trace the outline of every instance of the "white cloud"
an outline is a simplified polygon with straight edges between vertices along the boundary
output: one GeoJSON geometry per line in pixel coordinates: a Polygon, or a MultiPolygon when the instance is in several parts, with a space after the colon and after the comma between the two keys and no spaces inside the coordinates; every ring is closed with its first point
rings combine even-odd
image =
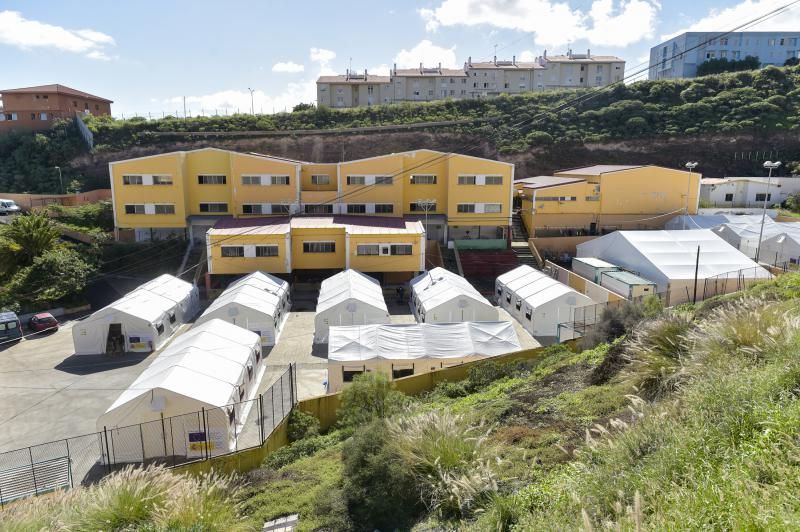
{"type": "Polygon", "coordinates": [[[525,50],[520,53],[518,58],[520,62],[532,62],[536,59],[537,55],[533,51],[529,50],[525,50]]]}
{"type": "Polygon", "coordinates": [[[310,50],[310,59],[313,61],[323,63],[328,63],[336,57],[336,53],[330,50],[325,49],[321,48],[312,47],[310,50]]]}
{"type": "Polygon", "coordinates": [[[379,64],[381,65],[374,66],[368,69],[368,73],[371,75],[390,76],[390,69],[389,65],[385,64],[379,64]]]}
{"type": "Polygon", "coordinates": [[[394,60],[398,68],[417,68],[421,62],[427,66],[437,66],[440,62],[443,68],[458,68],[460,65],[456,58],[456,47],[446,48],[435,45],[429,40],[425,39],[409,50],[403,49],[398,52],[394,60]]]}
{"type": "Polygon", "coordinates": [[[298,73],[304,71],[304,65],[289,61],[287,62],[279,62],[273,65],[272,70],[273,72],[290,73],[298,73]]]}
{"type": "Polygon", "coordinates": [[[83,54],[90,59],[101,60],[108,60],[112,58],[106,53],[106,48],[115,44],[114,39],[109,35],[90,29],[71,30],[62,27],[24,18],[19,12],[6,10],[0,12],[0,44],[12,46],[25,50],[36,48],[53,48],[67,52],[83,54]]]}
{"type": "MultiPolygon", "coordinates": [[[[730,30],[748,21],[777,9],[786,4],[785,0],[745,0],[735,5],[722,9],[711,9],[708,14],[694,23],[672,34],[662,36],[663,41],[688,31],[717,31],[722,32],[730,30]]],[[[740,31],[796,31],[800,24],[800,8],[796,7],[780,13],[773,17],[752,27],[744,28],[740,31]]]]}
{"type": "Polygon", "coordinates": [[[441,0],[441,4],[433,9],[421,9],[417,12],[425,22],[426,31],[435,31],[441,27],[462,25],[469,26],[487,25],[496,28],[534,33],[534,43],[540,46],[565,46],[570,42],[586,40],[595,45],[623,47],[653,36],[660,4],[658,0],[593,0],[587,13],[572,7],[566,1],[544,0],[441,0]]]}

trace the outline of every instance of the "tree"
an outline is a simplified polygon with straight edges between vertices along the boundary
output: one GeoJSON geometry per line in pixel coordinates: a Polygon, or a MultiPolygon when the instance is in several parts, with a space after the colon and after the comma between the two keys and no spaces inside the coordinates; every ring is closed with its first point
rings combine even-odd
{"type": "Polygon", "coordinates": [[[340,425],[344,427],[354,426],[368,423],[375,419],[385,418],[401,410],[407,401],[406,396],[395,389],[390,379],[385,374],[378,372],[376,373],[368,373],[356,376],[351,384],[341,393],[341,404],[338,414],[340,425]]]}
{"type": "Polygon", "coordinates": [[[729,60],[726,58],[718,58],[710,59],[702,63],[697,66],[697,76],[704,76],[712,74],[717,74],[725,72],[733,72],[759,69],[761,65],[759,58],[752,56],[748,56],[740,60],[729,60]]]}
{"type": "Polygon", "coordinates": [[[0,301],[15,299],[25,308],[58,301],[81,293],[87,283],[89,276],[95,271],[94,267],[83,260],[78,252],[64,246],[60,246],[46,251],[35,258],[32,264],[17,271],[1,292],[0,301]]]}
{"type": "Polygon", "coordinates": [[[308,103],[299,103],[293,107],[293,112],[307,111],[314,110],[315,108],[314,104],[308,103]]]}
{"type": "Polygon", "coordinates": [[[59,233],[45,212],[36,211],[26,215],[17,217],[10,223],[0,227],[0,278],[13,275],[20,269],[32,265],[36,257],[54,248],[59,238],[59,233]]]}
{"type": "Polygon", "coordinates": [[[785,61],[784,66],[795,66],[799,64],[800,64],[800,58],[796,57],[791,57],[785,61]]]}

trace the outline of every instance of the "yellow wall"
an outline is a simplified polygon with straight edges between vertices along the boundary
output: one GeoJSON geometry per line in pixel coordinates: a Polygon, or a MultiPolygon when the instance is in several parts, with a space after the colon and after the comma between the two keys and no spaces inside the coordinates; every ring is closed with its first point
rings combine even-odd
{"type": "Polygon", "coordinates": [[[110,164],[110,177],[112,181],[114,209],[117,227],[124,228],[149,227],[162,228],[178,228],[185,227],[187,217],[183,176],[183,153],[177,152],[155,158],[137,159],[110,164]],[[175,215],[126,215],[124,204],[144,204],[146,203],[170,203],[175,205],[175,215]],[[144,174],[170,175],[173,180],[173,185],[124,185],[122,175],[142,175],[144,174]]]}
{"type": "Polygon", "coordinates": [[[664,213],[686,208],[688,191],[688,203],[690,215],[696,213],[701,174],[658,167],[644,167],[602,175],[601,185],[602,189],[601,208],[602,214],[639,214],[664,213]]]}
{"type": "Polygon", "coordinates": [[[372,234],[364,235],[351,234],[349,239],[350,243],[350,268],[365,272],[385,272],[389,271],[406,272],[415,272],[420,271],[420,256],[421,246],[420,242],[422,235],[395,234],[379,235],[372,234]],[[357,256],[357,246],[365,244],[412,244],[412,255],[386,256],[357,256]]]}
{"type": "Polygon", "coordinates": [[[337,191],[337,164],[303,164],[301,170],[301,190],[305,191],[326,190],[337,191]],[[329,175],[329,185],[313,185],[311,178],[312,175],[329,175]]]}
{"type": "MultiPolygon", "coordinates": [[[[378,203],[390,203],[394,205],[394,216],[400,216],[400,207],[399,200],[402,196],[403,184],[402,178],[398,174],[402,171],[404,154],[394,154],[385,156],[372,158],[358,161],[340,163],[341,195],[340,202],[347,204],[378,203]],[[392,176],[392,184],[371,186],[363,185],[347,185],[347,175],[359,176],[364,175],[371,175],[392,176]]],[[[342,212],[347,212],[343,208],[342,212]]]]}
{"type": "Polygon", "coordinates": [[[286,234],[271,235],[257,234],[245,234],[243,235],[208,235],[207,240],[210,244],[211,264],[212,262],[211,274],[240,274],[261,271],[273,273],[288,273],[287,263],[286,234]],[[222,257],[222,246],[238,246],[242,245],[278,245],[278,257],[222,257]]]}
{"type": "Polygon", "coordinates": [[[215,150],[201,150],[187,153],[186,158],[184,178],[188,192],[188,211],[189,215],[211,214],[209,213],[200,213],[199,204],[207,202],[228,204],[228,213],[232,213],[232,180],[230,160],[230,152],[215,150]],[[226,185],[198,185],[198,175],[213,175],[226,175],[226,185]]]}
{"type": "Polygon", "coordinates": [[[447,158],[447,166],[449,178],[447,184],[447,191],[448,201],[447,208],[449,225],[486,225],[491,226],[508,225],[511,214],[511,194],[513,175],[513,166],[508,164],[490,160],[457,155],[447,158]],[[468,213],[458,213],[457,207],[458,203],[498,203],[502,205],[500,213],[488,213],[484,214],[468,213]],[[499,175],[503,177],[502,185],[458,185],[458,175],[499,175]]]}
{"type": "Polygon", "coordinates": [[[340,226],[335,228],[291,228],[292,254],[293,269],[345,269],[345,228],[340,226]],[[303,242],[320,242],[329,241],[335,242],[335,253],[303,253],[303,242]]]}
{"type": "Polygon", "coordinates": [[[420,150],[404,156],[402,181],[403,185],[403,197],[402,213],[407,214],[425,215],[425,211],[412,212],[409,205],[420,200],[436,200],[436,210],[432,210],[427,214],[447,214],[447,182],[448,178],[447,167],[447,161],[449,157],[442,153],[428,150],[420,150]],[[411,175],[437,175],[437,181],[435,185],[411,184],[411,175]]]}
{"type": "Polygon", "coordinates": [[[238,216],[243,216],[241,205],[247,203],[273,203],[278,204],[285,203],[294,204],[297,200],[298,175],[300,168],[299,164],[264,158],[237,154],[231,154],[231,177],[229,182],[233,191],[234,204],[231,211],[238,216]],[[290,180],[289,185],[275,185],[263,186],[242,184],[242,175],[266,175],[288,175],[290,180]]]}

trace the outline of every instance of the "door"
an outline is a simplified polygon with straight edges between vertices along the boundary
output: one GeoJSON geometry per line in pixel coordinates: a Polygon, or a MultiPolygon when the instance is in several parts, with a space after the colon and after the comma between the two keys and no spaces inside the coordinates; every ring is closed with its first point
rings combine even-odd
{"type": "Polygon", "coordinates": [[[117,323],[111,323],[109,327],[107,339],[106,350],[106,354],[123,354],[125,350],[125,343],[123,334],[121,324],[117,323]]]}

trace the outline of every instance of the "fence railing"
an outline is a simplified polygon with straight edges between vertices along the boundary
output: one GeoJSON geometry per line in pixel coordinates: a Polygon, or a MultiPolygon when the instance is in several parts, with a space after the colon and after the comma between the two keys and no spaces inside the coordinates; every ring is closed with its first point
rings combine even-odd
{"type": "Polygon", "coordinates": [[[61,489],[90,484],[126,466],[159,464],[173,467],[261,446],[297,403],[296,366],[290,365],[270,387],[253,399],[232,404],[219,408],[211,408],[147,422],[120,427],[104,427],[102,431],[0,453],[0,507],[12,501],[61,489]]]}

